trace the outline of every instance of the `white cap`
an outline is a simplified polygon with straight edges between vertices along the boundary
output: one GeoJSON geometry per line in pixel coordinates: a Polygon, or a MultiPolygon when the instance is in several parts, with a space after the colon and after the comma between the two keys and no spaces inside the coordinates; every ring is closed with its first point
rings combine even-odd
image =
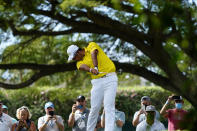
{"type": "Polygon", "coordinates": [[[155,107],[156,106],[150,105],[146,107],[146,111],[156,111],[155,107]]]}
{"type": "Polygon", "coordinates": [[[144,101],[150,101],[150,97],[146,96],[144,96],[141,98],[141,102],[144,101]]]}
{"type": "Polygon", "coordinates": [[[70,45],[67,50],[67,53],[69,57],[68,60],[68,62],[72,60],[73,60],[73,59],[75,55],[75,54],[79,48],[78,46],[74,45],[70,45]]]}

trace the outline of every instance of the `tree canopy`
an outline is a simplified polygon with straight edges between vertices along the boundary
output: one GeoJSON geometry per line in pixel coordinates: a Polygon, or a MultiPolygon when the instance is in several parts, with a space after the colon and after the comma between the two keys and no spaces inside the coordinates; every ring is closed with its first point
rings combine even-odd
{"type": "Polygon", "coordinates": [[[30,0],[26,1],[22,0],[0,0],[0,32],[1,42],[7,41],[12,33],[17,40],[15,43],[4,50],[1,55],[1,62],[0,66],[1,72],[1,78],[0,87],[10,89],[17,89],[29,86],[36,81],[45,76],[50,76],[56,73],[71,71],[76,70],[75,63],[66,63],[67,58],[66,49],[69,45],[74,43],[82,47],[87,45],[89,41],[94,41],[100,44],[104,50],[111,58],[115,62],[117,69],[123,72],[131,73],[142,77],[166,89],[181,95],[191,102],[194,107],[197,107],[197,103],[195,99],[197,95],[197,70],[196,66],[197,60],[197,7],[195,3],[190,3],[186,0],[130,0],[30,0]],[[7,72],[14,74],[7,77],[3,77],[7,72]],[[24,77],[19,77],[21,75],[24,77]]]}

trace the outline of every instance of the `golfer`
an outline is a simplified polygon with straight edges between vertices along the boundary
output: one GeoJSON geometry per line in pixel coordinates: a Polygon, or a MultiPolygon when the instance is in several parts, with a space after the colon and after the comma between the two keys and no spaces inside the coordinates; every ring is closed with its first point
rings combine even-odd
{"type": "Polygon", "coordinates": [[[77,68],[80,70],[88,72],[91,76],[92,80],[91,81],[92,85],[91,96],[91,107],[87,125],[87,131],[94,131],[95,128],[97,123],[97,119],[103,102],[104,102],[105,118],[105,131],[112,131],[114,127],[115,115],[115,101],[117,86],[118,79],[116,73],[115,74],[116,69],[114,64],[108,57],[100,47],[94,42],[90,42],[88,46],[87,47],[82,49],[75,45],[70,45],[67,50],[67,52],[69,56],[68,61],[72,60],[77,61],[77,68]]]}

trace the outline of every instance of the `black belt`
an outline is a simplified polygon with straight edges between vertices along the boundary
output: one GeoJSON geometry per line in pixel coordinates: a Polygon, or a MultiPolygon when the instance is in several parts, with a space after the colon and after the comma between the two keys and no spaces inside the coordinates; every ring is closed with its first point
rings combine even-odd
{"type": "Polygon", "coordinates": [[[106,75],[105,75],[99,78],[104,78],[108,76],[106,75]]]}

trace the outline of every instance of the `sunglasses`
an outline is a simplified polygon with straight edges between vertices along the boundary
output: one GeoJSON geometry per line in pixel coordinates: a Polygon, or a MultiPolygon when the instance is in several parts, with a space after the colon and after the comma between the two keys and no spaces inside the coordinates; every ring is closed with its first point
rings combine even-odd
{"type": "Polygon", "coordinates": [[[84,102],[86,100],[76,100],[79,102],[84,102]]]}

